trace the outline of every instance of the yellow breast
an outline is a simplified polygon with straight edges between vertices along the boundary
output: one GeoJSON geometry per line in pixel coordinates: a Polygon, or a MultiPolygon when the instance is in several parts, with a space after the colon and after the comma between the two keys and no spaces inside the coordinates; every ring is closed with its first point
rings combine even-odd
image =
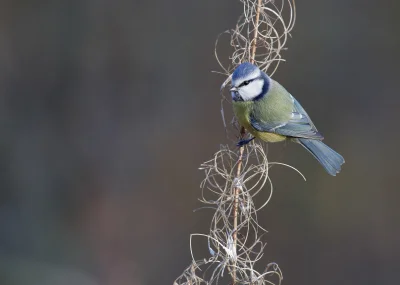
{"type": "Polygon", "coordinates": [[[251,104],[250,102],[233,102],[233,106],[234,112],[241,126],[242,126],[255,137],[260,139],[266,142],[278,142],[282,141],[286,139],[286,137],[278,134],[257,131],[257,130],[253,128],[250,122],[251,104]]]}
{"type": "Polygon", "coordinates": [[[278,142],[282,141],[286,139],[286,137],[281,135],[272,133],[264,132],[259,132],[253,129],[253,131],[248,130],[250,131],[248,132],[252,133],[255,137],[257,137],[263,140],[263,141],[270,142],[278,142]]]}

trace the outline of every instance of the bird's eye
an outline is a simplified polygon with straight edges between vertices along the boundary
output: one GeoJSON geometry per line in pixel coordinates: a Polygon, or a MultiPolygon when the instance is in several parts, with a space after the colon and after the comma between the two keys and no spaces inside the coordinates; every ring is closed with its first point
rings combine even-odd
{"type": "Polygon", "coordinates": [[[251,82],[251,80],[247,80],[247,81],[242,82],[239,87],[246,86],[251,82]]]}

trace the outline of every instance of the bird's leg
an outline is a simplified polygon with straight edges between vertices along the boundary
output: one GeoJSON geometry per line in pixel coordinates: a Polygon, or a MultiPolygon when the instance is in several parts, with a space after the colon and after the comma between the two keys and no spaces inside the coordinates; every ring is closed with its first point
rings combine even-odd
{"type": "Polygon", "coordinates": [[[247,144],[256,138],[254,137],[253,137],[249,139],[244,139],[239,141],[237,144],[238,148],[239,147],[243,146],[247,144]]]}

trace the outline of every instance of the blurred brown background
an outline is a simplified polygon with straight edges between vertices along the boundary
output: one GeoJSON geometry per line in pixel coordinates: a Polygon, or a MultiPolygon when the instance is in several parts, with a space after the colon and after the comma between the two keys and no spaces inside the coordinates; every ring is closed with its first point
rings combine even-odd
{"type": "MultiPolygon", "coordinates": [[[[203,176],[196,168],[217,150],[220,143],[231,143],[226,139],[220,116],[219,87],[225,78],[210,72],[219,69],[212,53],[218,33],[233,27],[242,10],[241,2],[232,0],[174,1],[81,0],[53,1],[2,0],[0,4],[0,165],[0,285],[42,284],[114,285],[137,284],[171,284],[190,262],[189,233],[207,231],[210,212],[191,212],[198,206],[199,184],[203,176]]],[[[298,167],[309,179],[305,182],[291,170],[281,167],[272,168],[271,173],[275,188],[274,196],[268,207],[260,213],[261,223],[270,231],[267,235],[266,261],[276,261],[284,271],[284,284],[395,284],[398,280],[400,256],[399,199],[399,78],[400,22],[398,1],[332,0],[297,1],[298,20],[284,56],[287,60],[274,76],[303,104],[327,140],[346,160],[342,173],[335,178],[329,176],[309,154],[296,145],[272,146],[269,157],[298,167]]]]}

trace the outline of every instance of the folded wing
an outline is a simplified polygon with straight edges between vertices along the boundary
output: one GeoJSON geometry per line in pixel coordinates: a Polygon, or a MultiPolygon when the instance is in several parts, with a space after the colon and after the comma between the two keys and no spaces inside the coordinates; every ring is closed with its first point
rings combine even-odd
{"type": "Polygon", "coordinates": [[[256,120],[252,117],[250,118],[251,124],[253,128],[261,132],[265,132],[274,133],[290,137],[297,138],[305,138],[323,140],[323,136],[319,133],[306,112],[294,97],[290,96],[293,101],[293,109],[289,120],[284,122],[261,122],[256,120]]]}

